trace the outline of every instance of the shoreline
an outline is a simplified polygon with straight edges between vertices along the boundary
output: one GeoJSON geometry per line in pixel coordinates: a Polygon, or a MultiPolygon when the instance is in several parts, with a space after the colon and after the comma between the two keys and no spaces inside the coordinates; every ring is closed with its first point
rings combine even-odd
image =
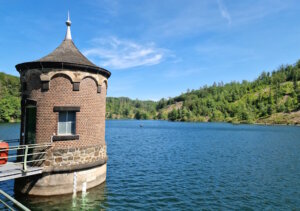
{"type": "MultiPolygon", "coordinates": [[[[165,119],[143,119],[125,118],[106,118],[106,120],[156,120],[161,121],[178,122],[195,123],[228,123],[234,125],[254,125],[271,126],[295,126],[300,127],[300,123],[293,124],[291,123],[271,123],[255,122],[251,123],[247,122],[238,122],[220,121],[173,121],[165,119]]],[[[0,125],[9,124],[13,124],[20,123],[20,121],[11,121],[9,122],[0,122],[0,125]]]]}
{"type": "Polygon", "coordinates": [[[156,120],[161,121],[178,122],[195,123],[226,123],[234,125],[253,125],[270,126],[296,126],[300,127],[300,124],[280,123],[281,124],[273,123],[267,123],[255,122],[251,123],[243,122],[237,122],[219,121],[184,121],[173,121],[165,119],[143,119],[125,118],[107,118],[106,120],[141,120],[156,120]]]}

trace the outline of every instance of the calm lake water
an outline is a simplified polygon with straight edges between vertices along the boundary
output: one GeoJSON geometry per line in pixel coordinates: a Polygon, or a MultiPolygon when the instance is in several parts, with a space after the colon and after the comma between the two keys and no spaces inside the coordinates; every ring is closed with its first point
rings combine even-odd
{"type": "MultiPolygon", "coordinates": [[[[135,209],[168,210],[231,210],[235,209],[252,210],[300,210],[300,128],[291,126],[275,126],[235,125],[219,123],[187,123],[160,121],[113,120],[107,121],[106,134],[106,141],[108,148],[108,170],[106,183],[88,191],[87,195],[83,196],[79,193],[75,199],[70,195],[55,197],[30,198],[19,197],[17,198],[33,210],[131,210],[135,209]]],[[[19,124],[1,124],[0,129],[0,139],[18,138],[19,133],[19,124]]],[[[0,184],[0,188],[13,195],[13,180],[0,184]]]]}

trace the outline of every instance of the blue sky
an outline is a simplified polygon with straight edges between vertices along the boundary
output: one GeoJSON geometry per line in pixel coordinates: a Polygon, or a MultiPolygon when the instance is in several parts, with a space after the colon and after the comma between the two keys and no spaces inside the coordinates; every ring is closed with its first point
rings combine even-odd
{"type": "Polygon", "coordinates": [[[125,0],[115,1],[111,0],[71,1],[32,1],[0,0],[0,70],[10,74],[19,75],[14,66],[19,63],[39,59],[54,50],[64,38],[66,30],[65,22],[68,9],[70,12],[72,24],[71,28],[73,40],[78,48],[94,63],[111,71],[113,76],[109,79],[108,96],[125,96],[133,98],[158,100],[163,97],[174,97],[184,92],[188,89],[197,89],[206,84],[210,85],[214,82],[225,82],[247,80],[253,80],[263,71],[271,71],[277,68],[282,64],[294,64],[300,57],[300,2],[296,0],[245,0],[241,1],[233,0],[141,0],[125,0]]]}

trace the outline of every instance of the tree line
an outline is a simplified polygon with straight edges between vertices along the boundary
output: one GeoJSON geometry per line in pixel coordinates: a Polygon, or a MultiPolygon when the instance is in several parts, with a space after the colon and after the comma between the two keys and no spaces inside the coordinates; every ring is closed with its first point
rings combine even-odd
{"type": "MultiPolygon", "coordinates": [[[[158,119],[176,121],[204,121],[221,122],[244,123],[254,123],[267,118],[277,113],[284,113],[288,114],[300,110],[300,86],[298,82],[300,79],[300,60],[294,65],[281,65],[278,69],[271,72],[262,72],[260,76],[255,80],[251,82],[245,80],[241,82],[233,82],[225,84],[222,82],[214,84],[210,86],[205,85],[196,90],[187,90],[187,92],[176,97],[167,99],[163,98],[157,102],[147,101],[131,100],[127,98],[108,98],[107,105],[107,118],[124,118],[147,119],[158,119]]],[[[277,122],[285,123],[278,119],[277,122]]]]}
{"type": "MultiPolygon", "coordinates": [[[[242,123],[254,123],[270,117],[274,114],[288,114],[300,110],[300,86],[298,82],[300,79],[300,59],[295,65],[282,65],[278,69],[271,72],[262,72],[260,76],[255,80],[251,82],[245,80],[241,82],[232,81],[234,82],[224,84],[223,82],[215,83],[210,86],[205,85],[196,90],[190,90],[174,98],[162,99],[158,101],[150,101],[133,100],[126,97],[107,97],[106,112],[107,119],[157,119],[175,121],[204,121],[242,123]]],[[[16,121],[20,119],[20,87],[19,78],[2,73],[0,73],[0,122],[16,121]]]]}

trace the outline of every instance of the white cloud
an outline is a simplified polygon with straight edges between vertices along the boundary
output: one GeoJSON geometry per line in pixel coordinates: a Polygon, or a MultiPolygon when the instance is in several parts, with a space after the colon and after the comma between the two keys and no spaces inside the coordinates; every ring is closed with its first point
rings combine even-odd
{"type": "Polygon", "coordinates": [[[146,66],[155,65],[161,63],[166,57],[168,50],[156,47],[154,43],[148,43],[143,45],[136,43],[132,41],[124,40],[119,39],[115,37],[110,37],[105,39],[102,38],[93,40],[93,47],[84,51],[84,54],[93,60],[93,61],[101,66],[107,67],[115,69],[123,69],[141,66],[146,66]]]}
{"type": "Polygon", "coordinates": [[[231,16],[222,0],[217,0],[220,13],[221,13],[221,16],[227,20],[228,24],[231,24],[231,16]]]}

